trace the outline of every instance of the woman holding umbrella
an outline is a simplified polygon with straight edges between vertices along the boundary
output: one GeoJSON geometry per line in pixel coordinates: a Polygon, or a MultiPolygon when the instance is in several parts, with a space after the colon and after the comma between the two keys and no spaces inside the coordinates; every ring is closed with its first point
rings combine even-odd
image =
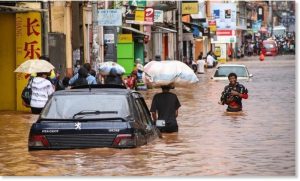
{"type": "Polygon", "coordinates": [[[38,114],[41,112],[45,105],[47,101],[49,96],[54,92],[55,88],[53,84],[46,77],[50,76],[50,72],[55,68],[52,64],[45,60],[35,59],[29,59],[31,60],[27,60],[20,65],[18,67],[14,72],[29,74],[31,74],[36,73],[36,77],[34,77],[30,79],[28,85],[23,89],[27,88],[31,88],[31,97],[30,94],[28,100],[29,99],[27,104],[29,104],[31,108],[32,113],[34,114],[38,114]],[[30,104],[29,102],[30,99],[30,104]]]}

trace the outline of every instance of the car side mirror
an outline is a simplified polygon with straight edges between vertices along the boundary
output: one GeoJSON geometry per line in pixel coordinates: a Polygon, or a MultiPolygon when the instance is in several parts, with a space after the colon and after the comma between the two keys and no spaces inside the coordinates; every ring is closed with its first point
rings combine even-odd
{"type": "Polygon", "coordinates": [[[253,77],[253,74],[249,74],[249,77],[253,77]]]}

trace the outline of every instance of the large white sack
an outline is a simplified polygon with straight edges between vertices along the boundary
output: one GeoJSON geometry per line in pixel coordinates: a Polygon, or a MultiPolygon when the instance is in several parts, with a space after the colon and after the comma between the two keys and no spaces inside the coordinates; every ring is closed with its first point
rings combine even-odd
{"type": "Polygon", "coordinates": [[[159,62],[161,61],[151,61],[144,67],[143,78],[143,80],[147,85],[157,87],[155,86],[167,85],[172,83],[175,81],[176,77],[178,74],[176,70],[174,72],[174,68],[176,68],[176,66],[172,65],[165,61],[159,62]]]}
{"type": "Polygon", "coordinates": [[[176,62],[177,67],[177,71],[180,72],[175,81],[175,85],[184,85],[197,83],[199,80],[193,70],[188,66],[184,63],[179,61],[174,61],[175,64],[176,62]]]}
{"type": "Polygon", "coordinates": [[[120,65],[115,62],[109,61],[101,63],[100,62],[99,70],[100,74],[104,75],[108,75],[109,74],[111,69],[114,68],[116,69],[117,74],[120,74],[121,75],[125,73],[125,69],[120,65]]]}
{"type": "Polygon", "coordinates": [[[171,84],[177,86],[184,86],[198,82],[198,78],[197,77],[190,67],[189,67],[185,64],[179,61],[175,60],[169,60],[167,61],[152,61],[147,64],[144,68],[143,79],[144,81],[148,86],[157,87],[171,84]]]}

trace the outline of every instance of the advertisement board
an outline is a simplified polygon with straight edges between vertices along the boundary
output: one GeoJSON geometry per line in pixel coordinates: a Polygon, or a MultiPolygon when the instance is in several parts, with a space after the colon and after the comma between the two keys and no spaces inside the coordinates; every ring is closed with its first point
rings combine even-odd
{"type": "Polygon", "coordinates": [[[198,14],[199,11],[199,7],[198,2],[182,2],[182,14],[198,14]]]}
{"type": "Polygon", "coordinates": [[[227,57],[226,50],[226,44],[224,43],[216,43],[214,47],[214,52],[217,56],[218,63],[219,62],[225,63],[226,61],[226,55],[227,57]]]}
{"type": "Polygon", "coordinates": [[[162,24],[163,20],[163,11],[161,10],[154,10],[154,22],[161,22],[162,24]]]}
{"type": "Polygon", "coordinates": [[[211,32],[216,32],[217,28],[216,30],[216,20],[208,20],[208,27],[209,27],[211,32]]]}
{"type": "Polygon", "coordinates": [[[131,43],[133,41],[132,34],[119,34],[118,37],[118,43],[131,43]]]}
{"type": "Polygon", "coordinates": [[[101,9],[99,10],[98,11],[98,25],[101,26],[122,26],[122,11],[119,9],[101,9]]]}
{"type": "Polygon", "coordinates": [[[132,24],[138,24],[149,25],[153,25],[154,19],[154,9],[151,7],[140,8],[136,9],[136,8],[131,6],[131,7],[128,6],[125,13],[125,23],[132,24]]]}
{"type": "Polygon", "coordinates": [[[216,22],[216,26],[217,30],[226,29],[236,30],[236,13],[237,13],[236,9],[236,4],[234,3],[212,3],[211,13],[213,16],[213,18],[216,22]]]}

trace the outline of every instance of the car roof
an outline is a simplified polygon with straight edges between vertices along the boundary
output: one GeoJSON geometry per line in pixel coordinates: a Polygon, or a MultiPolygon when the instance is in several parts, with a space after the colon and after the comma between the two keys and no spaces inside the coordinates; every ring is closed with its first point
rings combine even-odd
{"type": "Polygon", "coordinates": [[[234,66],[247,67],[245,65],[239,64],[222,64],[217,67],[227,67],[234,66]]]}
{"type": "Polygon", "coordinates": [[[95,94],[115,95],[128,95],[132,93],[133,92],[139,93],[133,90],[126,89],[122,88],[100,87],[102,86],[98,87],[98,85],[93,85],[95,86],[91,86],[91,88],[84,88],[86,87],[78,88],[68,89],[57,91],[53,94],[56,95],[86,95],[91,93],[95,94]]]}

